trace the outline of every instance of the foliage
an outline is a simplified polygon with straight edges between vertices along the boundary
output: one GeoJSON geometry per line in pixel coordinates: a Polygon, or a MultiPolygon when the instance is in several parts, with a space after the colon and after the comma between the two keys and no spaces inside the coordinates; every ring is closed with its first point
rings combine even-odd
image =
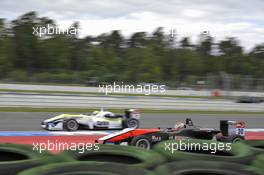
{"type": "MultiPolygon", "coordinates": [[[[53,20],[45,17],[39,18],[35,12],[29,12],[10,22],[0,19],[0,78],[19,81],[60,82],[73,82],[82,83],[89,81],[89,77],[97,77],[98,80],[105,82],[121,81],[134,83],[137,82],[164,82],[189,81],[208,74],[219,74],[223,72],[230,74],[248,75],[258,78],[263,78],[264,72],[264,45],[259,45],[252,49],[253,50],[246,54],[236,38],[230,37],[215,44],[213,37],[208,35],[201,35],[198,44],[191,43],[188,37],[183,38],[177,43],[176,41],[172,42],[164,33],[162,28],[157,28],[151,35],[144,32],[137,32],[133,34],[128,38],[123,37],[120,31],[115,31],[95,37],[89,36],[83,38],[73,35],[64,34],[47,36],[40,37],[33,34],[33,26],[44,26],[48,24],[56,25],[53,20]]],[[[74,22],[72,26],[79,27],[79,22],[74,22]]]]}

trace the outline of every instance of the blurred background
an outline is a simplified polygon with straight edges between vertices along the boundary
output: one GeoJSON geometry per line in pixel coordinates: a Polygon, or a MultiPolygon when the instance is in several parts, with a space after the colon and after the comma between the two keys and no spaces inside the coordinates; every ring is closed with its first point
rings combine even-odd
{"type": "MultiPolygon", "coordinates": [[[[0,19],[0,78],[2,82],[34,82],[68,84],[78,84],[94,86],[101,83],[125,82],[130,84],[143,82],[164,84],[171,88],[188,89],[220,89],[229,90],[264,91],[264,44],[257,45],[249,51],[245,51],[244,47],[240,45],[239,38],[235,38],[231,36],[216,43],[214,37],[204,33],[200,34],[198,43],[192,43],[188,37],[180,38],[175,38],[164,33],[164,29],[160,27],[156,28],[152,33],[142,32],[138,32],[132,33],[130,37],[126,38],[122,35],[122,31],[116,30],[96,36],[86,36],[80,39],[77,35],[63,34],[45,35],[41,37],[32,34],[33,26],[44,26],[48,24],[56,25],[53,20],[47,17],[39,17],[36,12],[29,12],[12,21],[0,19]]],[[[80,23],[76,22],[72,24],[77,27],[80,23]]]]}
{"type": "MultiPolygon", "coordinates": [[[[151,174],[147,171],[138,169],[139,167],[153,170],[157,165],[166,164],[156,174],[173,174],[178,168],[188,170],[191,166],[190,174],[204,174],[199,171],[195,173],[192,167],[202,168],[205,174],[230,174],[229,170],[236,174],[253,174],[253,172],[244,173],[249,167],[230,163],[235,162],[263,169],[264,156],[256,157],[263,152],[264,90],[264,0],[243,1],[239,0],[172,0],[166,1],[136,0],[40,0],[0,0],[0,172],[11,175],[34,166],[62,162],[56,171],[60,174],[77,169],[78,173],[82,162],[82,167],[91,173],[106,174],[118,171],[129,174],[151,174]],[[195,125],[210,128],[219,128],[219,120],[242,121],[246,123],[246,140],[262,140],[246,144],[251,146],[242,145],[235,148],[232,153],[207,154],[207,152],[166,154],[162,147],[150,152],[142,150],[134,150],[130,147],[105,147],[101,147],[98,156],[90,157],[88,152],[83,156],[65,152],[55,157],[48,154],[40,154],[20,145],[5,144],[1,143],[33,144],[37,141],[55,140],[59,142],[93,142],[111,131],[49,132],[43,131],[40,125],[42,121],[62,113],[87,113],[102,108],[117,113],[123,114],[125,109],[137,109],[141,110],[140,128],[173,128],[176,121],[184,122],[186,118],[192,118],[195,125]],[[107,95],[99,91],[99,85],[113,85],[114,84],[156,86],[166,85],[165,93],[152,93],[148,96],[143,93],[112,93],[107,95]],[[108,160],[108,165],[84,162],[97,159],[108,160]],[[196,162],[173,163],[167,164],[166,160],[189,160],[190,158],[196,162]],[[116,162],[134,164],[132,168],[113,163],[116,162]],[[228,163],[218,163],[211,160],[220,160],[228,163]],[[70,160],[79,164],[65,163],[70,160]],[[55,28],[60,31],[54,32],[55,28]]],[[[43,171],[55,172],[56,166],[27,171],[22,174],[50,174],[43,171]]],[[[259,169],[260,174],[264,170],[259,169]]]]}
{"type": "Polygon", "coordinates": [[[264,30],[263,13],[264,2],[260,0],[255,0],[249,3],[240,3],[228,0],[221,2],[205,0],[199,1],[182,1],[178,0],[167,2],[158,1],[152,2],[145,0],[140,2],[128,1],[101,1],[93,0],[88,2],[68,0],[55,2],[48,0],[37,3],[31,0],[23,1],[12,0],[0,2],[0,90],[1,94],[0,107],[36,107],[95,108],[101,107],[116,108],[136,108],[182,110],[191,109],[196,110],[263,111],[264,91],[264,30]],[[154,100],[143,95],[133,98],[128,94],[118,94],[126,97],[107,96],[103,93],[99,93],[99,85],[113,85],[114,82],[118,84],[131,85],[165,85],[166,89],[165,93],[150,94],[159,97],[154,100]],[[251,105],[239,105],[232,102],[255,103],[251,105]],[[67,100],[65,95],[71,95],[67,100]]]}
{"type": "MultiPolygon", "coordinates": [[[[70,12],[80,16],[80,21],[84,21],[83,13],[78,11],[79,6],[76,1],[76,9],[69,11],[65,1],[56,6],[61,9],[65,5],[66,12],[57,11],[36,4],[30,9],[25,7],[29,2],[19,8],[13,3],[1,2],[0,37],[0,81],[6,83],[13,82],[67,84],[76,84],[90,86],[98,86],[98,84],[110,84],[114,82],[124,82],[128,84],[143,83],[151,83],[164,84],[169,88],[187,90],[215,89],[249,91],[264,92],[264,44],[258,41],[254,42],[254,38],[244,36],[248,33],[241,33],[242,42],[250,38],[250,42],[241,43],[239,31],[235,30],[225,33],[226,29],[220,34],[210,30],[211,25],[196,28],[191,34],[181,34],[177,27],[181,29],[181,25],[177,25],[177,18],[166,26],[158,25],[152,29],[146,26],[146,31],[137,31],[140,24],[135,23],[135,30],[127,34],[126,28],[123,35],[122,27],[112,30],[113,26],[105,24],[104,33],[89,35],[89,26],[84,25],[76,19],[70,20],[71,25],[59,25],[60,20],[64,20],[70,12]],[[41,37],[33,34],[33,28],[37,26],[47,27],[48,24],[66,29],[74,26],[83,34],[45,34],[41,37]],[[17,12],[6,12],[6,8],[18,8],[17,12]],[[11,14],[15,17],[6,16],[11,14]],[[57,15],[62,15],[58,19],[57,15]]],[[[246,23],[250,23],[255,26],[256,31],[264,31],[263,20],[247,19],[246,23]]],[[[204,12],[212,11],[201,7],[197,4],[193,4],[195,9],[204,12]]],[[[230,14],[236,12],[236,8],[242,10],[248,9],[244,7],[236,7],[232,10],[227,9],[230,14]]],[[[216,17],[212,24],[219,25],[218,13],[215,13],[216,17]]],[[[226,24],[234,25],[240,21],[227,21],[226,24]]],[[[94,12],[88,12],[91,7],[87,7],[87,19],[94,12]]],[[[195,20],[207,21],[201,17],[196,16],[195,20]]],[[[228,20],[240,20],[237,15],[228,20]]],[[[192,10],[186,16],[196,15],[192,10]]],[[[248,16],[256,14],[254,12],[249,12],[248,16]]],[[[147,5],[146,12],[152,9],[147,5]]],[[[103,4],[96,7],[103,9],[103,4]]],[[[124,17],[129,14],[119,14],[124,17]]],[[[223,3],[226,7],[228,9],[228,4],[223,3]]],[[[134,7],[135,3],[128,6],[134,7]]],[[[177,17],[177,12],[172,13],[177,17]]],[[[113,3],[112,9],[116,8],[113,3]]],[[[227,16],[222,13],[222,17],[227,16]]],[[[95,12],[94,16],[99,15],[95,12]]]]}

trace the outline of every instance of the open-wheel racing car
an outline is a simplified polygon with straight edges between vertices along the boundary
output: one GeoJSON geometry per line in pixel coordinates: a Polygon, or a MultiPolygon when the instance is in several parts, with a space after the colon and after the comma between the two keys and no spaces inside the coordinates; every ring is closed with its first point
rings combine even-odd
{"type": "Polygon", "coordinates": [[[115,114],[111,112],[101,109],[101,111],[95,111],[89,114],[62,114],[43,121],[41,124],[41,128],[48,130],[58,130],[75,131],[79,129],[115,129],[134,128],[138,128],[139,126],[140,113],[139,110],[135,109],[129,109],[125,110],[125,114],[123,115],[115,114]]]}
{"type": "Polygon", "coordinates": [[[98,142],[104,144],[116,144],[129,145],[149,149],[155,144],[162,141],[169,140],[174,140],[172,139],[178,140],[191,138],[196,139],[211,140],[215,140],[223,142],[231,142],[231,143],[240,141],[244,140],[245,132],[245,123],[241,121],[236,121],[220,120],[220,130],[215,129],[205,128],[195,126],[190,118],[187,118],[185,123],[179,128],[175,128],[159,129],[161,128],[153,129],[138,129],[128,128],[121,131],[110,134],[99,139],[98,142]]]}

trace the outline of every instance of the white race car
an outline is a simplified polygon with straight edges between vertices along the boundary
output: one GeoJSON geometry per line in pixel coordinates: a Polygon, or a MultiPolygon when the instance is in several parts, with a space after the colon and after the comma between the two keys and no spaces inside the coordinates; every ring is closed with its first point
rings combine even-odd
{"type": "Polygon", "coordinates": [[[138,128],[139,126],[140,113],[139,110],[135,109],[127,109],[129,110],[125,110],[125,114],[121,115],[115,114],[111,112],[102,110],[100,111],[95,111],[89,114],[62,114],[43,121],[41,124],[41,128],[48,130],[60,130],[75,131],[82,128],[85,129],[113,129],[134,128],[138,128]]]}

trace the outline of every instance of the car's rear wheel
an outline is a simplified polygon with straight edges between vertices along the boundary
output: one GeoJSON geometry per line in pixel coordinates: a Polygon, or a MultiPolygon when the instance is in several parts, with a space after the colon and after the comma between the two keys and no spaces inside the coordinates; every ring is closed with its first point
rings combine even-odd
{"type": "Polygon", "coordinates": [[[129,118],[131,119],[127,119],[126,123],[126,127],[129,128],[139,128],[139,121],[137,119],[129,118]]]}
{"type": "Polygon", "coordinates": [[[241,136],[236,136],[232,138],[231,139],[231,143],[234,143],[243,141],[245,139],[241,136]]]}
{"type": "Polygon", "coordinates": [[[79,125],[76,120],[72,119],[65,121],[64,124],[64,129],[68,131],[74,131],[78,130],[79,126],[79,125]]]}

